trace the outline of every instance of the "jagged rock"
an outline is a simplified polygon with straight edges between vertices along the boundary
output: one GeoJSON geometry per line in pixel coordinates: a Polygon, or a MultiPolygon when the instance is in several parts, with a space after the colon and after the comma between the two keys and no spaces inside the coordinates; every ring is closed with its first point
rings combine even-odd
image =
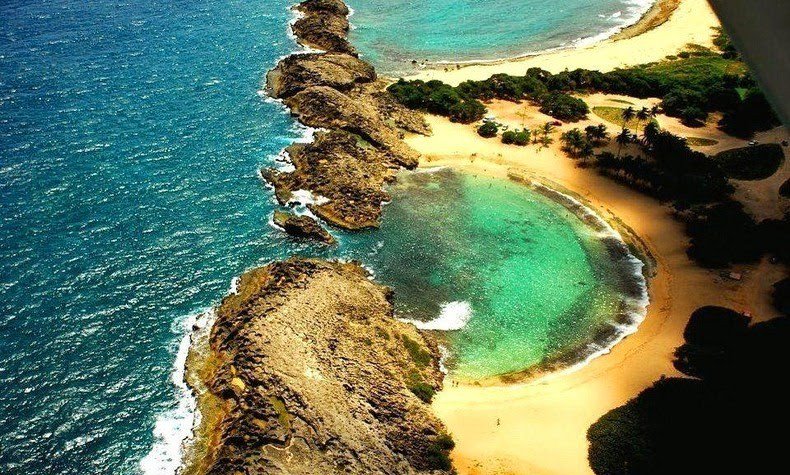
{"type": "Polygon", "coordinates": [[[308,216],[298,216],[290,213],[279,211],[275,211],[273,217],[273,222],[278,226],[284,229],[284,231],[290,235],[303,238],[313,239],[328,244],[335,244],[336,240],[331,234],[312,218],[308,216]]]}
{"type": "Polygon", "coordinates": [[[414,133],[425,135],[431,135],[431,130],[421,113],[407,108],[393,98],[391,94],[385,90],[386,83],[380,81],[373,83],[360,83],[352,90],[348,93],[352,99],[358,100],[370,103],[372,107],[376,108],[380,116],[384,118],[398,128],[414,133]]]}
{"type": "Polygon", "coordinates": [[[435,341],[412,326],[394,319],[391,291],[370,281],[366,272],[357,264],[294,258],[247,272],[240,280],[237,293],[224,298],[210,336],[210,353],[201,371],[209,391],[200,395],[199,404],[217,409],[203,420],[211,442],[196,467],[209,474],[255,473],[260,474],[435,474],[450,473],[444,427],[416,393],[440,389],[442,376],[438,366],[438,350],[435,341]]]}
{"type": "Polygon", "coordinates": [[[375,81],[376,75],[374,68],[367,63],[353,56],[346,54],[326,53],[328,54],[307,54],[293,55],[285,58],[273,69],[267,75],[267,84],[273,96],[279,98],[289,97],[298,92],[312,86],[327,86],[342,91],[350,91],[355,84],[375,81]]]}
{"type": "Polygon", "coordinates": [[[346,17],[349,15],[350,11],[345,3],[341,0],[305,0],[297,5],[296,7],[299,11],[314,13],[323,12],[346,17]]]}
{"type": "Polygon", "coordinates": [[[300,44],[320,49],[328,52],[345,53],[356,55],[355,49],[346,39],[349,28],[349,23],[347,18],[348,10],[343,3],[342,10],[339,6],[329,7],[337,3],[343,2],[308,2],[299,3],[295,8],[303,14],[292,26],[292,30],[300,44]]]}
{"type": "Polygon", "coordinates": [[[359,136],[339,130],[317,133],[314,143],[296,144],[287,149],[296,170],[290,173],[281,172],[271,169],[262,170],[262,176],[275,187],[277,199],[283,206],[290,200],[294,191],[309,190],[314,194],[328,199],[326,203],[309,205],[310,209],[321,218],[335,225],[348,229],[360,229],[378,226],[382,210],[382,203],[389,200],[389,196],[382,190],[382,186],[393,178],[398,165],[389,155],[364,142],[359,136]]]}
{"type": "Polygon", "coordinates": [[[406,168],[413,168],[417,166],[419,155],[404,143],[398,130],[392,125],[386,123],[377,110],[371,103],[352,98],[341,92],[326,86],[316,86],[305,89],[286,99],[285,103],[291,108],[291,112],[299,118],[300,122],[312,127],[325,128],[339,128],[361,136],[373,145],[387,151],[397,163],[406,168]]]}

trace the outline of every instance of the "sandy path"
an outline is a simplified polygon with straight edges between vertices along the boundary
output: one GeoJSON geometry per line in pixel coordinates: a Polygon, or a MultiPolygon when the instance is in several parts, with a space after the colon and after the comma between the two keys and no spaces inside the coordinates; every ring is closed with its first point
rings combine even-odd
{"type": "Polygon", "coordinates": [[[689,43],[711,46],[713,32],[711,28],[719,25],[718,20],[706,0],[683,0],[667,21],[653,29],[634,37],[622,40],[608,40],[587,47],[559,51],[547,54],[485,64],[468,65],[456,70],[454,66],[448,66],[446,71],[442,69],[425,69],[414,74],[410,79],[438,79],[453,85],[468,79],[483,80],[496,73],[506,73],[514,75],[523,75],[529,67],[539,67],[554,73],[570,68],[583,68],[604,71],[612,70],[618,67],[662,60],[667,56],[684,50],[689,43]]]}
{"type": "Polygon", "coordinates": [[[557,183],[585,197],[602,213],[617,216],[643,239],[657,260],[657,277],[651,280],[651,303],[647,317],[637,333],[627,338],[606,355],[575,372],[532,383],[486,387],[470,386],[448,387],[437,396],[433,407],[447,425],[458,445],[452,456],[461,474],[569,474],[588,473],[586,431],[591,424],[607,411],[624,403],[661,376],[677,374],[671,363],[673,350],[682,342],[682,333],[690,313],[700,305],[719,304],[754,313],[771,312],[766,289],[773,281],[766,276],[779,275],[782,270],[767,262],[742,268],[744,281],[734,282],[693,265],[685,256],[686,238],[680,224],[671,217],[667,208],[656,201],[596,174],[594,170],[579,168],[559,150],[558,142],[540,152],[534,144],[524,148],[502,144],[496,139],[485,140],[478,137],[472,127],[451,123],[446,119],[430,116],[429,121],[435,133],[430,137],[411,137],[406,141],[424,155],[423,166],[448,165],[474,173],[506,176],[509,171],[532,173],[557,183]]]}

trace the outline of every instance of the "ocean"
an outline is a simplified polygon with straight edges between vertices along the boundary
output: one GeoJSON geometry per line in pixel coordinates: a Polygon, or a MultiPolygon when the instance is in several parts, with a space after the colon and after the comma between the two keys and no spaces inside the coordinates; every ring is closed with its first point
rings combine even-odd
{"type": "MultiPolygon", "coordinates": [[[[484,303],[466,302],[439,285],[447,300],[421,300],[389,260],[377,258],[382,240],[374,232],[351,235],[335,232],[342,240],[337,251],[287,239],[267,223],[276,202],[255,171],[272,164],[283,147],[306,134],[278,103],[262,95],[264,72],[297,47],[287,32],[289,0],[140,0],[136,2],[113,0],[5,0],[0,6],[0,335],[0,473],[85,474],[172,473],[178,465],[178,446],[191,421],[177,361],[191,322],[223,297],[234,278],[248,268],[293,254],[366,258],[383,281],[401,287],[403,317],[430,318],[433,311],[472,309],[472,322],[484,303]]],[[[389,8],[406,2],[356,2],[354,38],[366,56],[384,58],[388,49],[362,40],[365,30],[387,27],[370,22],[371,15],[397,22],[389,8]]],[[[513,12],[491,8],[487,13],[511,21],[513,12]]],[[[558,45],[526,41],[516,49],[558,45]]],[[[412,225],[405,218],[386,221],[396,228],[412,225]]],[[[415,45],[431,42],[412,35],[415,45]]]]}
{"type": "Polygon", "coordinates": [[[408,0],[347,0],[354,10],[350,40],[360,50],[362,57],[374,63],[381,72],[393,75],[406,74],[415,70],[410,62],[473,62],[515,57],[552,49],[578,46],[593,43],[611,35],[625,26],[633,23],[649,9],[654,0],[455,0],[422,1],[408,0]]]}

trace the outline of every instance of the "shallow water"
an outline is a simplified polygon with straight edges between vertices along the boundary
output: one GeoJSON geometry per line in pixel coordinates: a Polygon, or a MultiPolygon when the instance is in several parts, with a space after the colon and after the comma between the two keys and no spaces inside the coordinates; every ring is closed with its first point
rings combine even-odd
{"type": "Polygon", "coordinates": [[[402,74],[412,70],[411,61],[468,61],[507,58],[554,48],[575,46],[605,38],[624,26],[637,20],[652,4],[653,0],[457,0],[348,0],[355,12],[351,19],[353,27],[350,37],[365,58],[373,62],[383,73],[402,74]]]}
{"type": "Polygon", "coordinates": [[[602,337],[603,330],[609,338],[613,329],[633,322],[616,322],[625,297],[641,298],[643,288],[630,288],[642,266],[622,255],[615,258],[601,239],[601,231],[590,227],[562,205],[522,185],[504,180],[440,170],[434,173],[404,173],[392,189],[393,201],[388,207],[380,232],[366,237],[379,243],[373,255],[361,256],[374,270],[379,280],[395,287],[398,317],[430,322],[425,328],[447,330],[452,358],[450,364],[456,376],[463,379],[477,379],[525,369],[565,355],[569,347],[581,352],[602,337]]]}

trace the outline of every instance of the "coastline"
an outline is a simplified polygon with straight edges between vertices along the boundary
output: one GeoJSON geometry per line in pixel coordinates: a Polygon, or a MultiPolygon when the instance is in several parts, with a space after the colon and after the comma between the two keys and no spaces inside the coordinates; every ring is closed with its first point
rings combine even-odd
{"type": "MultiPolygon", "coordinates": [[[[577,168],[576,162],[564,155],[558,143],[542,150],[504,145],[497,141],[480,139],[471,127],[454,124],[443,118],[429,116],[433,137],[410,137],[407,142],[423,154],[422,166],[448,166],[468,172],[507,178],[511,173],[534,175],[549,180],[589,201],[595,209],[633,229],[655,260],[656,272],[649,285],[650,305],[638,331],[619,342],[604,357],[596,358],[576,371],[509,385],[448,385],[438,394],[433,407],[455,438],[457,445],[452,457],[460,474],[513,473],[560,474],[592,473],[587,461],[586,433],[589,426],[608,411],[623,404],[662,376],[679,375],[672,364],[673,350],[683,342],[683,331],[691,311],[703,305],[723,305],[743,311],[765,309],[769,284],[759,277],[770,265],[765,261],[757,266],[739,266],[737,271],[744,273],[743,287],[753,291],[745,292],[721,279],[717,273],[701,268],[689,260],[685,252],[687,241],[682,225],[673,218],[668,207],[651,198],[623,186],[586,168],[577,168]]],[[[770,318],[773,313],[765,313],[762,318],[770,318]]]]}
{"type": "Polygon", "coordinates": [[[566,69],[584,68],[593,70],[608,71],[621,67],[661,60],[686,48],[686,44],[693,43],[708,47],[712,45],[713,27],[719,26],[719,22],[706,0],[659,0],[635,24],[608,38],[588,45],[549,51],[515,58],[465,64],[459,63],[450,63],[435,67],[428,67],[405,76],[406,79],[439,80],[451,85],[456,85],[465,80],[483,80],[495,74],[523,75],[529,68],[537,67],[556,73],[566,69]],[[673,2],[680,2],[672,9],[673,2]]]}

